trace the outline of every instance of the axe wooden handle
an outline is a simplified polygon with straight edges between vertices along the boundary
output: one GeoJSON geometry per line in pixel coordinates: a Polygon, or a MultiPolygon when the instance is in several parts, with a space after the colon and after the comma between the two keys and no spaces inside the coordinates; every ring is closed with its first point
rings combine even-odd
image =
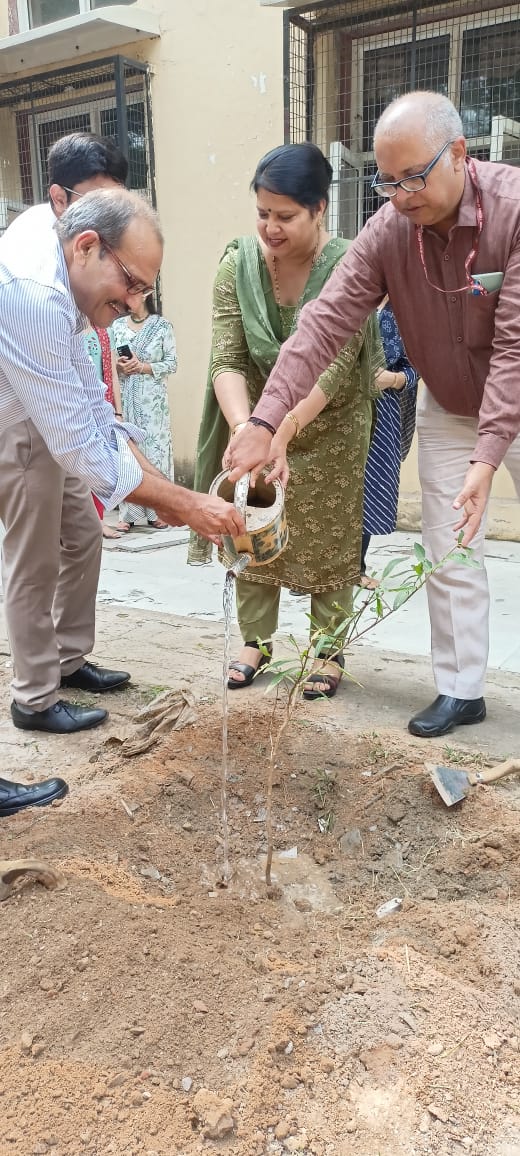
{"type": "Polygon", "coordinates": [[[516,759],[509,759],[492,768],[476,773],[472,772],[468,773],[468,780],[473,786],[480,783],[489,784],[500,780],[511,774],[520,773],[520,760],[516,759]]]}

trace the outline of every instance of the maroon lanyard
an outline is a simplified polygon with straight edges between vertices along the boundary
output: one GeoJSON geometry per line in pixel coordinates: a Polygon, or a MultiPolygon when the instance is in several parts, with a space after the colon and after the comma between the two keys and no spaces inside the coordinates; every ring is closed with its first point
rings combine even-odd
{"type": "Polygon", "coordinates": [[[467,156],[466,161],[468,172],[475,194],[476,224],[476,233],[473,246],[465,261],[466,284],[463,288],[445,290],[435,284],[429,279],[426,265],[424,247],[424,229],[422,225],[416,226],[416,235],[419,254],[423,270],[428,284],[437,291],[448,294],[458,293],[470,291],[474,295],[487,295],[488,291],[473,278],[471,274],[472,266],[478,253],[480,236],[484,225],[484,216],[481,196],[478,184],[476,168],[473,158],[467,156]]]}

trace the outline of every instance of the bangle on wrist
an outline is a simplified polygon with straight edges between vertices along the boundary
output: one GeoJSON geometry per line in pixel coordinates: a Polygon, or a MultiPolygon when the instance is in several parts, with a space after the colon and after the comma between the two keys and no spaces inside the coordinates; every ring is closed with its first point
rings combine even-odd
{"type": "Polygon", "coordinates": [[[118,411],[114,411],[116,417],[121,417],[123,416],[122,412],[118,411]]]}
{"type": "Polygon", "coordinates": [[[248,423],[258,427],[262,427],[266,429],[274,436],[275,432],[274,428],[271,424],[264,420],[254,416],[252,416],[248,419],[248,423]]]}
{"type": "Polygon", "coordinates": [[[297,439],[301,432],[301,427],[298,419],[292,411],[288,411],[285,416],[284,420],[289,420],[293,424],[295,431],[294,435],[297,439]]]}
{"type": "Polygon", "coordinates": [[[231,436],[234,436],[240,429],[244,428],[247,423],[247,421],[237,423],[232,429],[231,427],[231,436]]]}

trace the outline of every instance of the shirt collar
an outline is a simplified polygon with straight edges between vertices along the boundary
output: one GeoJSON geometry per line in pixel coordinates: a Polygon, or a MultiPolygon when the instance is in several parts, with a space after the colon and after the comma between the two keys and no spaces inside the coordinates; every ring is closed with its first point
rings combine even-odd
{"type": "Polygon", "coordinates": [[[83,331],[89,324],[88,320],[76,303],[71,289],[68,268],[63,247],[55,227],[57,222],[54,222],[53,227],[56,233],[58,245],[57,246],[57,270],[60,278],[66,291],[69,295],[73,304],[76,318],[76,333],[83,331]]]}

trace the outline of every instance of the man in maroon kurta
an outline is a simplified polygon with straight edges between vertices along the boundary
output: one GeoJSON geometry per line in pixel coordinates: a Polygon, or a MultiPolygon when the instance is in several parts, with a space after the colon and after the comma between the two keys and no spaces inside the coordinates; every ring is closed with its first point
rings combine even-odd
{"type": "Polygon", "coordinates": [[[376,185],[386,200],[358,235],[318,299],[304,307],[296,334],[286,342],[249,424],[232,440],[228,453],[233,478],[270,460],[271,437],[290,408],[308,394],[320,374],[388,292],[410,362],[417,367],[426,385],[418,410],[419,468],[423,497],[423,539],[430,559],[439,561],[453,545],[453,533],[464,529],[464,545],[470,542],[482,567],[473,569],[447,564],[428,583],[433,665],[438,695],[434,702],[410,721],[410,731],[425,738],[446,734],[456,726],[483,721],[486,711],[483,693],[488,651],[489,594],[483,561],[485,518],[492,478],[502,460],[508,467],[520,497],[520,268],[520,170],[511,166],[468,160],[460,117],[451,102],[440,94],[421,92],[399,98],[386,109],[376,127],[374,146],[378,170],[376,185]]]}

